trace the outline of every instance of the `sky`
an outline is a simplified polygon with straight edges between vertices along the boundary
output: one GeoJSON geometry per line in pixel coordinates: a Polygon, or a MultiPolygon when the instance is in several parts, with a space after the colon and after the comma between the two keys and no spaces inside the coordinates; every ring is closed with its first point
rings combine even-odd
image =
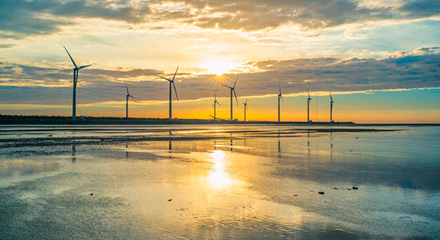
{"type": "Polygon", "coordinates": [[[69,116],[71,112],[72,90],[72,64],[63,47],[67,47],[78,65],[93,65],[80,71],[77,94],[77,114],[81,116],[125,116],[125,82],[135,98],[130,103],[130,117],[168,117],[168,83],[158,76],[171,77],[178,65],[176,84],[179,100],[173,103],[173,117],[209,119],[213,113],[214,91],[220,103],[217,116],[224,119],[229,119],[229,91],[222,84],[231,85],[239,75],[237,86],[238,104],[234,102],[234,118],[243,119],[243,102],[248,99],[248,120],[277,120],[277,86],[281,86],[284,98],[281,104],[281,120],[286,121],[306,121],[307,91],[311,96],[310,116],[313,121],[329,121],[329,92],[333,93],[334,102],[334,121],[352,121],[360,123],[440,123],[440,0],[243,0],[239,1],[211,0],[170,1],[112,0],[0,0],[0,114],[41,115],[54,115],[69,116]]]}

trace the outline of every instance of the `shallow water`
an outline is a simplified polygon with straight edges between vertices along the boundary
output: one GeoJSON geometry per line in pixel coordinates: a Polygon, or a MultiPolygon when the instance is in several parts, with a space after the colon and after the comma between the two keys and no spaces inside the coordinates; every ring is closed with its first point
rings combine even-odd
{"type": "Polygon", "coordinates": [[[381,129],[397,129],[401,131],[379,132],[319,132],[299,126],[188,125],[176,126],[0,126],[0,239],[232,239],[363,239],[440,238],[440,127],[381,127],[381,129]]]}

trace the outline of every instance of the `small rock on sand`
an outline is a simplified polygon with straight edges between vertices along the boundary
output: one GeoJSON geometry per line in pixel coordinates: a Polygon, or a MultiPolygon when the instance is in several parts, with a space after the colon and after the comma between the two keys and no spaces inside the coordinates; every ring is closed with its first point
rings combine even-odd
{"type": "Polygon", "coordinates": [[[354,186],[351,188],[354,190],[358,190],[358,187],[354,186]]]}
{"type": "Polygon", "coordinates": [[[169,203],[170,202],[174,199],[168,199],[169,203]]]}
{"type": "Polygon", "coordinates": [[[324,192],[318,192],[319,194],[324,195],[324,192]]]}
{"type": "Polygon", "coordinates": [[[95,194],[91,193],[88,195],[92,196],[95,194]]]}

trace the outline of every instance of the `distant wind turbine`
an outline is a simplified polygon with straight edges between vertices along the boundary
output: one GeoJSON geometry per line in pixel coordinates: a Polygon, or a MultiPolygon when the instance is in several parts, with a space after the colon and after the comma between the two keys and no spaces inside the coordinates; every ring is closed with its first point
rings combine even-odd
{"type": "Polygon", "coordinates": [[[74,66],[73,71],[73,92],[72,111],[72,120],[76,120],[76,91],[78,79],[79,71],[80,70],[88,67],[92,65],[89,65],[79,66],[79,68],[73,59],[69,52],[65,46],[63,46],[68,55],[72,62],[74,66]]]}
{"type": "Polygon", "coordinates": [[[246,98],[246,102],[243,102],[244,108],[244,122],[246,122],[246,116],[247,106],[248,102],[247,104],[247,100],[246,98]]]}
{"type": "Polygon", "coordinates": [[[221,84],[225,87],[230,89],[230,121],[233,121],[233,97],[234,95],[237,103],[238,105],[238,101],[235,89],[239,76],[238,75],[233,86],[228,86],[223,84],[221,84]]]}
{"type": "Polygon", "coordinates": [[[129,102],[129,98],[133,98],[133,99],[135,98],[131,95],[130,95],[127,84],[125,82],[126,92],[126,119],[128,119],[128,112],[129,102]]]}
{"type": "Polygon", "coordinates": [[[280,100],[283,100],[281,89],[280,85],[279,83],[279,87],[278,102],[278,123],[280,123],[280,100]]]}
{"type": "Polygon", "coordinates": [[[176,96],[177,102],[178,100],[178,96],[177,91],[175,85],[175,79],[177,72],[179,68],[179,66],[177,66],[177,68],[174,74],[172,79],[170,79],[160,76],[159,77],[168,81],[169,83],[169,121],[172,121],[172,88],[174,88],[174,91],[176,96]]]}
{"type": "Polygon", "coordinates": [[[309,113],[309,108],[310,102],[312,99],[310,96],[309,92],[308,91],[307,106],[307,122],[310,122],[309,113]]]}
{"type": "Polygon", "coordinates": [[[217,100],[215,91],[214,93],[215,98],[214,101],[213,105],[214,111],[214,117],[213,115],[214,122],[216,119],[216,105],[219,105],[220,107],[220,104],[217,100]]]}
{"type": "Polygon", "coordinates": [[[330,123],[334,122],[333,121],[332,115],[333,109],[333,105],[334,103],[331,92],[330,93],[330,123]]]}

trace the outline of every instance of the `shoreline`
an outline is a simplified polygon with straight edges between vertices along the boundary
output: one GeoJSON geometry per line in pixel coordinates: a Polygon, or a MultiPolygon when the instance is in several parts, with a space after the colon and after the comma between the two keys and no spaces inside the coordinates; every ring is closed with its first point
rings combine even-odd
{"type": "Polygon", "coordinates": [[[160,118],[133,118],[103,117],[81,117],[74,121],[71,117],[53,116],[30,116],[8,115],[0,115],[0,126],[5,125],[87,125],[138,125],[142,126],[149,125],[193,125],[197,124],[204,125],[206,124],[215,125],[244,124],[253,125],[291,125],[314,126],[440,126],[440,123],[365,123],[343,122],[309,122],[287,121],[278,122],[274,121],[238,121],[216,120],[192,119],[175,119],[170,122],[168,119],[160,118]]]}

